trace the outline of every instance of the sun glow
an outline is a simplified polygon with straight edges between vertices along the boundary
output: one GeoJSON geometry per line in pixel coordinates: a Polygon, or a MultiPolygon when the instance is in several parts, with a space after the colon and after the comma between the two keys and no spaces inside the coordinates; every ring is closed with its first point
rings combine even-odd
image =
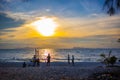
{"type": "Polygon", "coordinates": [[[35,26],[35,28],[38,32],[44,36],[50,36],[54,35],[56,27],[58,26],[56,22],[55,23],[54,19],[50,18],[47,18],[43,17],[43,18],[32,23],[33,26],[35,26]]]}

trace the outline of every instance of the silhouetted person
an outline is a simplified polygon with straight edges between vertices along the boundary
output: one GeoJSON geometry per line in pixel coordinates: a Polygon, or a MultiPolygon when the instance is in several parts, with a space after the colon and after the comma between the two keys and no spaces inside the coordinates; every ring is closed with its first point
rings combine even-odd
{"type": "Polygon", "coordinates": [[[72,66],[74,66],[74,55],[72,55],[72,66]]]}
{"type": "Polygon", "coordinates": [[[36,59],[37,61],[36,56],[35,54],[33,57],[33,66],[37,65],[36,64],[36,59]]]}
{"type": "Polygon", "coordinates": [[[24,61],[23,63],[23,68],[25,68],[26,67],[26,63],[24,61]]]}
{"type": "Polygon", "coordinates": [[[50,61],[51,57],[50,54],[48,54],[47,59],[47,66],[50,66],[50,61]]]}
{"type": "Polygon", "coordinates": [[[68,53],[68,64],[70,64],[70,57],[68,53]]]}
{"type": "Polygon", "coordinates": [[[38,59],[40,58],[36,59],[37,66],[40,66],[40,59],[38,59]]]}
{"type": "Polygon", "coordinates": [[[109,53],[108,57],[111,57],[112,50],[110,50],[109,53]]]}

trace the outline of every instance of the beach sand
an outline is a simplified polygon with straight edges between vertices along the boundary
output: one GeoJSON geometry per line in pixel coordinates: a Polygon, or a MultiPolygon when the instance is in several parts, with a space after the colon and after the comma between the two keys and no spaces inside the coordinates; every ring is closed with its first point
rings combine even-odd
{"type": "Polygon", "coordinates": [[[41,63],[40,67],[35,67],[29,66],[29,67],[27,66],[26,68],[22,68],[22,63],[8,62],[6,63],[0,63],[0,80],[87,80],[88,76],[92,74],[97,71],[101,71],[104,70],[104,65],[98,62],[79,62],[74,65],[76,66],[69,65],[65,62],[53,62],[52,61],[51,66],[46,66],[46,64],[45,63],[41,63]]]}

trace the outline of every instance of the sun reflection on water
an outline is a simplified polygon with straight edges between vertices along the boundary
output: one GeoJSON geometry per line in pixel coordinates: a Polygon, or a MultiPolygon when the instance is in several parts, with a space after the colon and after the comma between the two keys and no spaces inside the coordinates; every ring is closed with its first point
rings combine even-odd
{"type": "MultiPolygon", "coordinates": [[[[46,59],[49,53],[52,59],[53,58],[55,57],[55,53],[54,49],[39,49],[39,57],[43,63],[45,59],[46,61],[46,59]]],[[[50,60],[53,61],[53,59],[50,60]]]]}

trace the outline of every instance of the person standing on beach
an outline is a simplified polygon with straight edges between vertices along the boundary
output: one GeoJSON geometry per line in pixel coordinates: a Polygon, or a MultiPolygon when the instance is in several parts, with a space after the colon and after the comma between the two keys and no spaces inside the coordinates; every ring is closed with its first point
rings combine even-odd
{"type": "Polygon", "coordinates": [[[72,55],[72,66],[74,66],[74,55],[72,55]]]}
{"type": "Polygon", "coordinates": [[[26,63],[24,61],[23,63],[23,68],[25,68],[26,67],[26,63]]]}
{"type": "Polygon", "coordinates": [[[36,59],[37,61],[36,56],[35,54],[33,57],[33,66],[37,65],[36,64],[36,59]]]}
{"type": "Polygon", "coordinates": [[[47,66],[50,66],[50,61],[51,57],[50,54],[48,54],[47,59],[47,66]]]}
{"type": "Polygon", "coordinates": [[[68,53],[68,64],[70,64],[70,55],[68,53]]]}
{"type": "Polygon", "coordinates": [[[40,59],[38,57],[36,61],[37,63],[38,68],[40,65],[40,59]]]}

